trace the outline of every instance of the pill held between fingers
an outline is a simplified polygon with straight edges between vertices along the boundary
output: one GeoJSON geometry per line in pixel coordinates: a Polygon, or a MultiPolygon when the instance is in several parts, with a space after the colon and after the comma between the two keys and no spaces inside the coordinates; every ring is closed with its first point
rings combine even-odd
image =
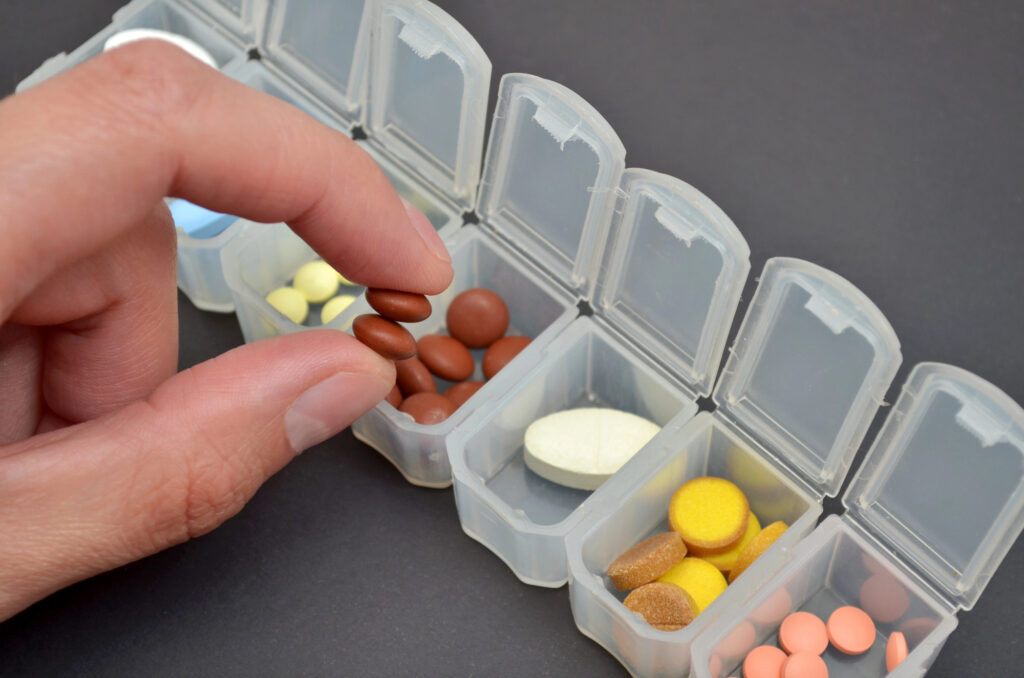
{"type": "Polygon", "coordinates": [[[787,616],[780,626],[778,636],[780,646],[789,654],[803,653],[822,654],[827,648],[829,640],[824,622],[814,614],[804,611],[798,611],[787,616]]]}
{"type": "Polygon", "coordinates": [[[399,408],[400,411],[410,415],[418,423],[424,425],[436,424],[444,421],[453,413],[455,409],[446,397],[437,393],[421,392],[412,395],[404,400],[399,408]]]}
{"type": "Polygon", "coordinates": [[[889,636],[887,641],[885,658],[887,670],[891,672],[908,656],[908,647],[906,639],[903,633],[896,631],[889,636]]]}
{"type": "Polygon", "coordinates": [[[275,309],[297,324],[303,324],[308,314],[308,302],[303,294],[291,287],[286,286],[275,289],[266,296],[266,301],[275,309]]]}
{"type": "Polygon", "coordinates": [[[400,391],[397,385],[395,385],[386,397],[385,400],[395,408],[398,409],[401,404],[403,399],[400,391]]]}
{"type": "Polygon", "coordinates": [[[493,291],[482,288],[474,288],[465,291],[456,296],[450,304],[446,314],[446,324],[449,333],[470,348],[485,348],[504,336],[509,324],[509,311],[504,301],[493,291]]]}
{"type": "Polygon", "coordinates": [[[744,660],[742,670],[743,678],[780,678],[782,667],[787,657],[785,653],[777,647],[766,645],[762,645],[752,650],[744,660]]]}
{"type": "Polygon", "coordinates": [[[683,485],[672,495],[669,506],[669,522],[672,529],[680,533],[690,552],[698,555],[729,547],[743,537],[749,518],[749,505],[744,493],[735,485],[726,479],[710,476],[694,478],[683,485]]]}
{"type": "Polygon", "coordinates": [[[436,334],[432,334],[421,337],[417,344],[418,357],[434,375],[450,381],[461,381],[471,377],[474,369],[474,363],[473,358],[468,349],[460,342],[452,337],[436,334]]]}
{"type": "Polygon", "coordinates": [[[832,645],[845,654],[856,655],[868,651],[874,643],[876,632],[874,623],[868,614],[859,608],[852,606],[843,606],[833,611],[826,624],[827,632],[832,645]]]}
{"type": "Polygon", "coordinates": [[[499,339],[492,344],[486,352],[482,361],[482,367],[485,378],[490,379],[516,357],[531,342],[529,338],[522,336],[511,336],[499,339]]]}
{"type": "Polygon", "coordinates": [[[622,602],[628,609],[641,615],[651,625],[682,627],[690,623],[697,614],[692,596],[685,590],[673,584],[658,582],[652,582],[635,589],[622,602]]]}
{"type": "Polygon", "coordinates": [[[429,369],[417,358],[413,357],[403,360],[396,361],[396,382],[404,397],[408,397],[418,392],[437,392],[437,388],[429,369]]]}
{"type": "Polygon", "coordinates": [[[828,678],[828,669],[823,659],[817,654],[805,652],[799,652],[790,655],[783,663],[780,674],[780,678],[828,678]]]}
{"type": "Polygon", "coordinates": [[[329,299],[337,293],[339,286],[337,275],[333,268],[324,261],[312,261],[301,266],[296,273],[293,280],[292,286],[304,294],[310,303],[320,303],[329,299]]]}
{"type": "Polygon", "coordinates": [[[412,335],[406,329],[394,322],[374,314],[365,314],[357,317],[353,323],[352,330],[357,339],[368,347],[384,357],[393,360],[402,360],[416,355],[416,342],[412,335]]]}
{"type": "Polygon", "coordinates": [[[371,288],[366,291],[365,296],[370,306],[384,317],[401,322],[419,322],[428,318],[431,314],[431,305],[428,299],[423,295],[400,291],[371,288]]]}
{"type": "Polygon", "coordinates": [[[446,391],[444,395],[451,400],[455,410],[459,408],[481,388],[486,384],[482,381],[465,381],[453,385],[446,391]]]}
{"type": "Polygon", "coordinates": [[[686,548],[680,536],[674,532],[664,532],[650,537],[638,543],[618,556],[609,566],[607,572],[614,586],[620,591],[633,589],[657,579],[686,556],[686,548]]]}
{"type": "Polygon", "coordinates": [[[321,310],[321,323],[326,325],[348,307],[357,299],[351,295],[339,295],[332,298],[325,303],[321,310]]]}

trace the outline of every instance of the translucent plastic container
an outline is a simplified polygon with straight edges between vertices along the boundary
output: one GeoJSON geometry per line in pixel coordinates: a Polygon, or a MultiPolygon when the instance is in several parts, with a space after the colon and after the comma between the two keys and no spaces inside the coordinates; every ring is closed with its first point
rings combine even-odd
{"type": "MultiPolygon", "coordinates": [[[[582,517],[616,496],[611,481],[591,493],[554,484],[528,471],[523,460],[523,433],[535,419],[557,411],[584,406],[605,406],[634,413],[662,426],[690,419],[697,411],[696,399],[709,392],[749,267],[748,246],[727,216],[704,196],[682,181],[646,170],[626,169],[619,186],[616,209],[580,235],[567,232],[557,216],[559,189],[537,171],[555,159],[587,150],[576,142],[579,128],[571,119],[547,117],[527,96],[518,102],[516,89],[500,99],[488,159],[488,168],[507,157],[516,162],[505,173],[486,172],[480,203],[481,216],[530,245],[549,269],[576,283],[581,294],[592,301],[592,315],[579,318],[547,347],[537,366],[527,373],[499,374],[494,380],[506,394],[470,416],[448,439],[456,498],[462,529],[496,553],[525,583],[555,587],[566,583],[565,535],[582,517]]],[[[642,467],[635,458],[613,477],[638,473],[642,467]]]]}
{"type": "Polygon", "coordinates": [[[616,657],[635,676],[681,676],[690,669],[690,647],[711,622],[747,600],[783,563],[786,553],[812,530],[822,512],[823,497],[837,494],[860,443],[902,360],[896,335],[880,311],[853,284],[826,270],[802,260],[779,258],[768,260],[715,392],[716,412],[702,413],[682,426],[664,430],[627,468],[601,488],[608,500],[590,510],[566,539],[571,606],[578,628],[616,657]],[[675,632],[658,631],[621,604],[626,594],[614,588],[606,574],[609,564],[621,553],[648,536],[668,530],[668,506],[673,493],[688,480],[707,475],[723,477],[741,487],[762,527],[781,520],[789,527],[777,541],[689,625],[675,632]]]}
{"type": "Polygon", "coordinates": [[[693,645],[692,677],[711,678],[739,675],[739,665],[751,646],[775,642],[779,621],[791,611],[806,610],[826,619],[838,605],[855,605],[865,610],[875,621],[877,636],[872,649],[858,656],[843,655],[831,647],[823,654],[831,678],[885,676],[885,641],[894,630],[905,634],[910,655],[888,675],[894,678],[923,677],[957,623],[956,611],[971,608],[1024,526],[1024,410],[994,386],[972,374],[949,365],[926,363],[916,366],[862,466],[842,500],[848,511],[841,517],[832,515],[786,556],[784,567],[748,599],[722,614],[693,645]]]}

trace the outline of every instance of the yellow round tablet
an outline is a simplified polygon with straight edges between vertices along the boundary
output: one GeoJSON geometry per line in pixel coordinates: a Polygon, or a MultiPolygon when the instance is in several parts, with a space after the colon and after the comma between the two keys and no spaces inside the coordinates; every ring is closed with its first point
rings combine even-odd
{"type": "Polygon", "coordinates": [[[658,581],[675,584],[686,590],[693,598],[697,608],[697,615],[701,612],[717,598],[727,587],[727,582],[723,574],[712,564],[702,559],[693,557],[686,557],[658,579],[658,581]]]}
{"type": "Polygon", "coordinates": [[[308,314],[308,303],[305,296],[297,290],[291,287],[286,286],[275,289],[267,295],[266,301],[277,310],[297,324],[303,324],[308,314]]]}
{"type": "Polygon", "coordinates": [[[756,516],[750,512],[746,530],[739,540],[735,545],[720,553],[700,556],[701,558],[714,565],[723,573],[728,573],[734,566],[741,550],[761,531],[761,526],[756,516]]]}
{"type": "Polygon", "coordinates": [[[338,275],[330,265],[323,261],[314,261],[305,264],[298,269],[293,280],[293,287],[305,295],[306,299],[312,303],[319,303],[327,300],[337,293],[339,285],[338,275]]]}
{"type": "Polygon", "coordinates": [[[332,298],[325,303],[321,311],[321,320],[322,324],[327,324],[348,307],[356,300],[356,297],[349,295],[339,295],[332,298]]]}
{"type": "Polygon", "coordinates": [[[743,493],[735,484],[721,478],[707,476],[693,479],[681,486],[672,497],[669,507],[669,521],[672,529],[680,533],[688,548],[695,553],[708,553],[727,549],[742,537],[747,527],[749,513],[749,504],[743,493]]]}
{"type": "Polygon", "coordinates": [[[727,580],[732,583],[738,577],[762,554],[788,529],[786,523],[778,521],[767,526],[741,550],[727,580]]]}

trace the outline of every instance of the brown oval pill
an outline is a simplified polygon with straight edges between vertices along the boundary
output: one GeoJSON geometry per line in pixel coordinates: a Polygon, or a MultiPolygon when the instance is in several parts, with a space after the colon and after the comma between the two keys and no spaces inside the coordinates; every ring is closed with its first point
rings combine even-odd
{"type": "Polygon", "coordinates": [[[490,379],[507,364],[530,343],[530,339],[523,336],[511,336],[499,339],[492,344],[486,352],[482,361],[482,367],[485,378],[490,379]]]}
{"type": "Polygon", "coordinates": [[[451,400],[456,410],[463,404],[486,383],[482,381],[464,381],[454,385],[447,390],[444,395],[451,400]]]}
{"type": "Polygon", "coordinates": [[[446,315],[447,329],[451,336],[457,339],[470,348],[485,348],[504,336],[509,324],[509,311],[504,301],[494,292],[481,288],[474,288],[465,291],[456,296],[449,306],[446,315]]]}
{"type": "Polygon", "coordinates": [[[437,392],[436,384],[428,368],[417,358],[413,357],[405,360],[396,361],[396,382],[403,395],[407,397],[420,392],[437,392]]]}
{"type": "Polygon", "coordinates": [[[412,357],[416,354],[416,342],[412,335],[403,327],[392,321],[375,314],[365,314],[357,317],[353,323],[352,330],[357,339],[365,345],[384,357],[393,360],[400,360],[412,357]]]}
{"type": "Polygon", "coordinates": [[[628,609],[641,615],[649,624],[660,627],[677,626],[682,627],[690,623],[696,617],[696,605],[691,595],[684,589],[674,584],[653,581],[634,590],[622,602],[628,609]]]}
{"type": "Polygon", "coordinates": [[[372,288],[366,290],[365,297],[370,306],[384,317],[401,322],[417,322],[427,319],[431,314],[431,306],[429,301],[424,295],[392,290],[372,288]]]}
{"type": "Polygon", "coordinates": [[[418,357],[433,374],[450,381],[461,381],[467,379],[472,375],[474,368],[473,358],[468,349],[460,342],[452,337],[436,334],[423,336],[417,343],[418,357]]]}
{"type": "Polygon", "coordinates": [[[400,406],[399,410],[412,416],[417,423],[425,425],[437,424],[445,420],[454,412],[454,408],[450,400],[443,395],[437,393],[419,392],[405,399],[400,406]]]}
{"type": "Polygon", "coordinates": [[[681,537],[677,532],[672,531],[654,535],[638,543],[617,557],[608,568],[608,576],[619,591],[633,589],[656,580],[678,563],[687,555],[687,549],[681,537]]]}
{"type": "Polygon", "coordinates": [[[396,384],[386,397],[385,400],[395,408],[399,408],[402,402],[403,398],[398,386],[396,384]]]}

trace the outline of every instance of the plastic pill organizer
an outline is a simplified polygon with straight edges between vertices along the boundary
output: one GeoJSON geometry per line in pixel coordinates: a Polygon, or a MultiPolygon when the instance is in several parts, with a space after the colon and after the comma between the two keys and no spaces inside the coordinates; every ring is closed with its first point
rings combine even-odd
{"type": "MultiPolygon", "coordinates": [[[[583,100],[560,85],[524,74],[503,77],[481,177],[480,169],[491,64],[470,34],[443,11],[425,0],[205,0],[135,0],[114,14],[112,24],[69,55],[57,55],[18,87],[24,88],[99,53],[109,35],[131,28],[157,28],[188,37],[209,51],[225,74],[291,103],[342,133],[367,132],[362,142],[405,198],[417,205],[438,228],[452,255],[455,279],[448,291],[432,299],[433,317],[410,327],[415,336],[442,331],[446,305],[465,288],[486,287],[501,295],[510,309],[509,333],[533,337],[533,343],[444,423],[422,427],[384,402],[354,424],[353,433],[389,458],[411,483],[441,488],[453,483],[462,528],[501,557],[522,581],[546,587],[568,583],[576,624],[638,676],[733,676],[745,652],[735,640],[771,642],[784,612],[857,604],[868,579],[906,606],[874,611],[880,634],[903,628],[911,654],[891,675],[922,675],[955,625],[956,608],[970,608],[1020,530],[1024,503],[1024,412],[996,388],[954,367],[925,364],[917,367],[844,500],[849,512],[816,525],[825,495],[835,496],[901,359],[898,341],[881,312],[849,282],[806,261],[770,259],[714,393],[717,411],[697,415],[697,397],[709,395],[749,266],[748,246],[727,216],[694,188],[666,175],[625,167],[625,149],[606,121],[583,100]],[[790,529],[687,628],[660,632],[626,610],[604,572],[615,556],[650,534],[667,529],[667,501],[682,482],[703,475],[723,476],[740,486],[763,525],[781,519],[790,529]],[[627,410],[660,424],[660,434],[594,493],[566,488],[529,473],[522,460],[523,432],[534,419],[567,408],[595,405],[627,410]]],[[[264,297],[317,255],[284,225],[254,225],[239,219],[214,237],[197,238],[178,228],[180,287],[200,309],[236,311],[246,341],[305,329],[271,308],[264,297]]],[[[862,657],[828,658],[832,677],[882,675],[877,654],[884,641],[862,657]]],[[[370,307],[360,298],[326,326],[344,330],[370,307]]]]}

